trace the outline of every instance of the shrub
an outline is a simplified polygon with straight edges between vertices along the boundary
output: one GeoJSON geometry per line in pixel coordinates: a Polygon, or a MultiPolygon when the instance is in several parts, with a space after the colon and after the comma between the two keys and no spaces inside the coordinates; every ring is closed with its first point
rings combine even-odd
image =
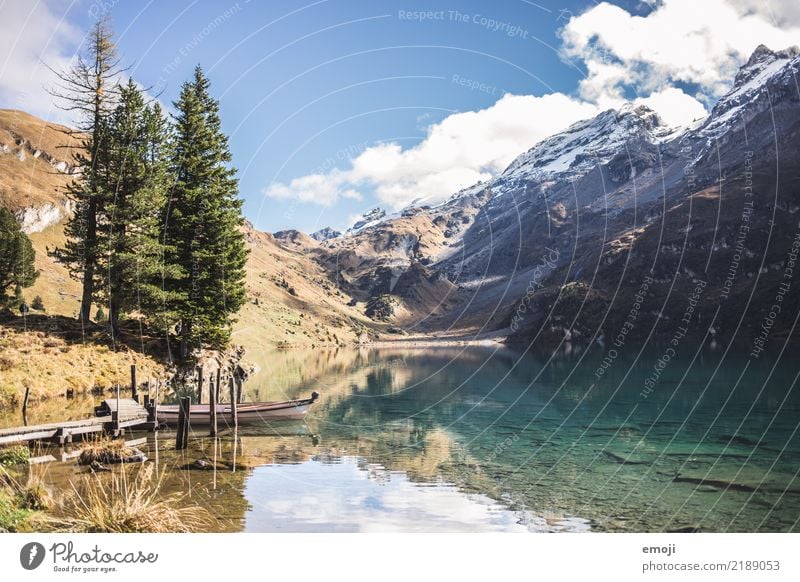
{"type": "Polygon", "coordinates": [[[46,310],[42,299],[40,295],[36,295],[33,299],[31,303],[31,308],[37,310],[42,311],[46,310]]]}
{"type": "Polygon", "coordinates": [[[6,486],[0,486],[0,531],[4,530],[13,532],[18,530],[27,520],[31,513],[31,511],[23,508],[18,505],[18,501],[10,488],[6,486]]]}
{"type": "Polygon", "coordinates": [[[17,446],[0,449],[0,465],[5,466],[9,466],[27,463],[27,462],[30,457],[30,451],[25,445],[18,445],[17,446]]]}

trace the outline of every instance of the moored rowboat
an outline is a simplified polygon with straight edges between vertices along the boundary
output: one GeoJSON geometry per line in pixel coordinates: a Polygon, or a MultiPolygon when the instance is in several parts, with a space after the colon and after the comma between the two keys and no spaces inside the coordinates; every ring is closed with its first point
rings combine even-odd
{"type": "MultiPolygon", "coordinates": [[[[276,402],[260,402],[242,403],[237,405],[237,416],[239,425],[252,424],[265,421],[297,419],[302,419],[307,413],[310,407],[319,397],[318,392],[313,392],[310,398],[276,402]]],[[[193,404],[190,408],[190,424],[195,426],[210,425],[210,404],[193,404]]],[[[158,405],[158,421],[171,426],[177,426],[178,422],[180,405],[158,405]]],[[[216,407],[217,419],[220,424],[232,424],[233,415],[230,404],[218,404],[216,407]]]]}

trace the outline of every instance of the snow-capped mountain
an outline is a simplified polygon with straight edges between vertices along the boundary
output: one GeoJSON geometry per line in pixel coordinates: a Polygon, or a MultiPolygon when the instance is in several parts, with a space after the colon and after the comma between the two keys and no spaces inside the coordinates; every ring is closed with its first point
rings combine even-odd
{"type": "Polygon", "coordinates": [[[800,50],[794,47],[781,51],[773,51],[761,44],[752,54],[748,61],[737,74],[732,88],[714,106],[711,113],[696,133],[702,137],[719,138],[732,128],[735,124],[745,122],[747,118],[770,106],[770,92],[777,86],[789,87],[797,85],[798,66],[800,66],[800,50]]]}
{"type": "MultiPolygon", "coordinates": [[[[727,298],[745,292],[759,272],[773,286],[769,273],[779,268],[787,237],[796,230],[800,196],[793,185],[800,170],[800,57],[796,48],[775,52],[760,46],[738,73],[731,88],[705,118],[685,127],[668,127],[650,107],[632,104],[600,113],[538,143],[518,157],[498,177],[461,190],[434,207],[418,206],[387,216],[379,208],[365,214],[345,236],[329,241],[330,265],[337,270],[337,281],[354,296],[366,301],[375,293],[399,293],[380,283],[393,266],[392,257],[402,256],[411,268],[403,276],[405,324],[417,317],[420,329],[504,329],[521,302],[535,289],[537,301],[527,304],[518,333],[535,335],[546,327],[558,335],[561,324],[545,319],[565,284],[591,289],[589,313],[603,313],[609,303],[631,306],[641,273],[650,273],[665,289],[650,286],[649,295],[668,294],[674,280],[680,298],[691,281],[700,277],[709,285],[703,300],[719,307],[722,284],[727,298]],[[745,231],[748,252],[734,262],[730,255],[740,242],[745,231]],[[437,313],[421,312],[415,305],[434,305],[437,313]],[[751,212],[747,197],[758,193],[751,212]],[[413,257],[402,251],[412,243],[413,257]],[[755,249],[767,248],[767,255],[759,256],[755,249]],[[746,194],[745,182],[753,185],[746,194]]],[[[615,325],[619,315],[613,309],[606,318],[580,320],[585,315],[566,313],[558,317],[578,322],[568,331],[574,337],[590,333],[593,326],[615,325]]],[[[661,309],[672,318],[669,295],[646,315],[656,317],[661,309]]],[[[758,323],[757,309],[746,324],[758,323]]]]}
{"type": "Polygon", "coordinates": [[[346,232],[350,234],[377,224],[386,217],[386,211],[379,207],[376,207],[364,213],[346,232]]]}
{"type": "Polygon", "coordinates": [[[656,112],[646,106],[629,103],[618,110],[607,110],[593,118],[577,122],[563,132],[546,139],[515,159],[502,174],[503,179],[545,180],[585,174],[598,166],[609,161],[629,147],[640,143],[657,144],[677,131],[663,124],[656,112]]]}
{"type": "Polygon", "coordinates": [[[323,242],[341,236],[343,233],[330,227],[325,227],[321,229],[316,231],[310,235],[312,238],[320,242],[323,242]]]}

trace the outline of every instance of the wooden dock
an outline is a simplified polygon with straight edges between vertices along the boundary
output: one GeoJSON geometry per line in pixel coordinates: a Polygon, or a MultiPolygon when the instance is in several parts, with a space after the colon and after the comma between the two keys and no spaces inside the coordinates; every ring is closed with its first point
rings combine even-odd
{"type": "Polygon", "coordinates": [[[96,410],[97,416],[87,419],[0,429],[0,445],[42,440],[61,445],[72,442],[73,438],[95,433],[107,433],[117,437],[127,428],[140,427],[153,428],[152,410],[147,409],[133,399],[106,399],[96,410]]]}

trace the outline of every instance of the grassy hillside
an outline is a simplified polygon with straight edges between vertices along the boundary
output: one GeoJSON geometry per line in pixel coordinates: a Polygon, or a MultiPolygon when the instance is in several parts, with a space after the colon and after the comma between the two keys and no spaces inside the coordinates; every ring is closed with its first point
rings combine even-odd
{"type": "MultiPolygon", "coordinates": [[[[71,165],[72,151],[79,143],[63,128],[16,110],[0,110],[0,203],[15,213],[30,237],[36,253],[36,266],[41,274],[33,286],[23,291],[29,304],[37,295],[42,298],[45,310],[35,311],[25,321],[16,314],[7,314],[0,324],[0,342],[4,348],[0,365],[0,404],[18,401],[29,384],[36,398],[63,393],[68,389],[78,391],[96,387],[109,387],[116,382],[126,382],[129,365],[136,362],[144,374],[163,371],[157,360],[142,354],[145,350],[124,348],[118,352],[111,351],[101,325],[77,339],[73,323],[79,308],[80,284],[69,277],[66,269],[51,258],[48,252],[64,243],[64,227],[69,210],[64,190],[76,171],[71,165]]],[[[257,231],[248,224],[244,228],[250,253],[246,277],[247,303],[238,316],[232,340],[251,351],[282,347],[340,345],[369,341],[384,324],[376,324],[363,315],[363,306],[348,305],[352,298],[331,282],[314,251],[320,247],[312,238],[300,234],[277,237],[257,231]]],[[[131,322],[131,333],[136,336],[138,327],[131,322]]],[[[129,345],[135,348],[136,337],[132,337],[129,345]]]]}

